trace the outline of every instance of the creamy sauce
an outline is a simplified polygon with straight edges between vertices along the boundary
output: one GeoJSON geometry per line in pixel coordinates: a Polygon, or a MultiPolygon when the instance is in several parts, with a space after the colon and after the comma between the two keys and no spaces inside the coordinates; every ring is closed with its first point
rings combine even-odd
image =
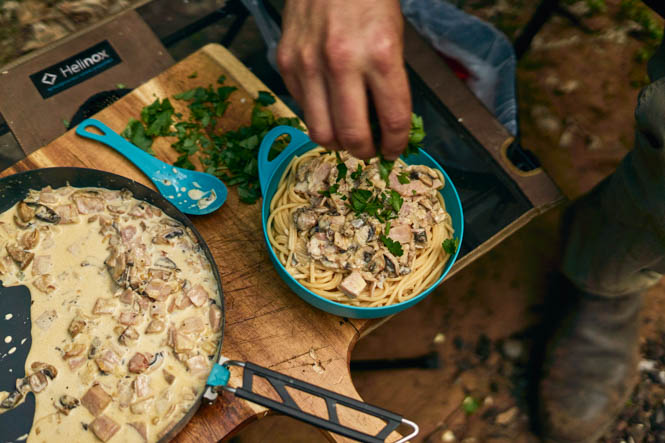
{"type": "Polygon", "coordinates": [[[193,200],[200,200],[205,194],[204,192],[198,189],[190,189],[187,193],[188,196],[193,200]]]}
{"type": "Polygon", "coordinates": [[[40,391],[35,393],[36,407],[33,425],[27,438],[29,442],[64,441],[99,441],[91,429],[95,416],[82,403],[67,412],[59,401],[64,394],[79,400],[97,383],[112,399],[100,415],[110,418],[120,427],[108,441],[117,442],[144,441],[139,432],[128,423],[144,423],[148,441],[156,441],[182,418],[205,387],[205,381],[220,340],[219,326],[210,316],[211,311],[219,312],[220,296],[209,262],[182,225],[166,216],[157,208],[116,191],[68,188],[31,193],[28,201],[39,202],[52,209],[75,202],[76,193],[87,192],[92,199],[92,210],[81,203],[74,213],[75,223],[64,223],[64,216],[56,224],[34,218],[24,227],[16,226],[17,206],[0,215],[0,274],[5,286],[25,284],[31,291],[32,346],[25,364],[26,376],[37,373],[31,366],[36,362],[48,363],[57,369],[57,375],[40,391]],[[133,265],[127,265],[120,281],[112,276],[113,267],[105,263],[114,256],[114,250],[122,251],[115,256],[133,257],[133,265]],[[21,271],[19,262],[8,250],[13,244],[34,255],[31,261],[21,271]],[[129,362],[138,353],[144,354],[151,363],[140,375],[129,370],[129,362]],[[103,372],[98,361],[109,350],[117,357],[117,364],[103,372]],[[171,292],[166,295],[150,292],[151,282],[168,285],[171,292]],[[123,342],[120,338],[128,327],[127,322],[138,332],[138,337],[123,342]],[[152,320],[163,320],[164,329],[154,333],[145,333],[152,320]],[[39,241],[28,249],[24,237],[35,231],[39,231],[39,241]],[[73,335],[70,328],[74,319],[81,319],[86,323],[81,332],[73,335]],[[78,347],[85,349],[74,357],[66,356],[78,347]],[[97,199],[103,199],[103,207],[94,209],[97,199]],[[150,294],[166,300],[155,303],[150,294]],[[143,388],[137,387],[137,381],[147,382],[143,388]],[[123,296],[129,290],[134,290],[129,298],[123,296]],[[79,358],[80,365],[71,364],[79,358]],[[183,344],[172,337],[179,337],[183,344]]]}

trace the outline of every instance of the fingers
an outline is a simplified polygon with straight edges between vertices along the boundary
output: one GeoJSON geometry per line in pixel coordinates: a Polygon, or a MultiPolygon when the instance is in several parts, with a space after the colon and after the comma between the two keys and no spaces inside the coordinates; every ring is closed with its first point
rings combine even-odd
{"type": "Polygon", "coordinates": [[[381,131],[381,145],[379,149],[386,159],[391,160],[397,159],[407,146],[409,131],[411,123],[411,103],[410,90],[401,50],[401,45],[395,43],[394,39],[386,39],[382,44],[378,44],[372,58],[372,65],[374,69],[366,75],[367,82],[376,110],[381,131]]]}
{"type": "Polygon", "coordinates": [[[359,65],[361,61],[356,59],[356,55],[351,47],[346,48],[342,45],[329,47],[326,51],[327,56],[326,76],[329,93],[330,109],[332,113],[332,121],[335,137],[343,149],[348,150],[353,156],[363,159],[368,159],[377,154],[372,142],[369,123],[367,93],[365,82],[359,65]]]}

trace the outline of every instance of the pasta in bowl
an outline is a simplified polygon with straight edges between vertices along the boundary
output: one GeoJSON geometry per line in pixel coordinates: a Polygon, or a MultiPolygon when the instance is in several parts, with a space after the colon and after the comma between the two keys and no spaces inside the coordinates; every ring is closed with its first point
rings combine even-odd
{"type": "Polygon", "coordinates": [[[259,176],[264,197],[262,211],[264,235],[273,262],[281,277],[301,298],[319,308],[337,315],[356,318],[374,318],[396,313],[420,301],[441,282],[456,258],[463,231],[462,209],[457,192],[443,169],[424,151],[396,161],[390,171],[377,159],[366,162],[354,158],[344,152],[332,153],[318,147],[304,133],[289,127],[278,127],[269,132],[262,142],[259,157],[259,176]],[[268,162],[268,153],[275,140],[287,133],[291,143],[273,160],[268,162]]]}

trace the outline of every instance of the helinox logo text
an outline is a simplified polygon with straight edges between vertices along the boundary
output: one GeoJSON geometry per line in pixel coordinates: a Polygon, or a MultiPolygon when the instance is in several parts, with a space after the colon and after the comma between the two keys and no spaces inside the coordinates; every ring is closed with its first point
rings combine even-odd
{"type": "Polygon", "coordinates": [[[65,78],[74,74],[81,72],[110,57],[106,50],[102,50],[88,57],[82,59],[78,59],[74,61],[71,65],[65,65],[64,67],[60,67],[60,71],[65,78]]]}
{"type": "MultiPolygon", "coordinates": [[[[46,99],[88,80],[122,62],[121,58],[108,41],[102,41],[59,62],[34,73],[29,76],[42,98],[46,99]]],[[[112,78],[116,83],[123,78],[112,78]]]]}

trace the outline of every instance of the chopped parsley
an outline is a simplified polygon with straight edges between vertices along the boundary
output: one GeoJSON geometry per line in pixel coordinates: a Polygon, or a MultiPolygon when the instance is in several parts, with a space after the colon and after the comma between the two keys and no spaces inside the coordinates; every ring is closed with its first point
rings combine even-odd
{"type": "Polygon", "coordinates": [[[470,415],[474,413],[478,409],[480,405],[478,400],[470,396],[467,396],[463,399],[462,406],[466,414],[470,415]]]}
{"type": "Polygon", "coordinates": [[[389,221],[386,222],[385,230],[385,234],[386,236],[389,235],[390,230],[391,226],[391,222],[389,221]]]}
{"type": "Polygon", "coordinates": [[[400,194],[393,190],[390,191],[390,196],[388,200],[391,206],[397,214],[399,212],[403,203],[403,199],[400,195],[400,194]]]}
{"type": "Polygon", "coordinates": [[[332,185],[326,190],[322,190],[318,191],[319,193],[320,194],[326,197],[331,197],[331,195],[337,192],[339,185],[338,183],[332,185]]]}
{"type": "Polygon", "coordinates": [[[361,164],[359,163],[355,172],[352,172],[350,175],[353,180],[355,180],[359,179],[362,173],[363,169],[361,164]]]}
{"type": "Polygon", "coordinates": [[[398,175],[398,180],[400,184],[406,184],[410,183],[410,180],[407,173],[405,172],[403,172],[398,175]]]}
{"type": "Polygon", "coordinates": [[[387,184],[389,181],[388,179],[395,163],[392,161],[385,160],[381,154],[379,154],[379,158],[378,167],[380,176],[387,184]]]}
{"type": "Polygon", "coordinates": [[[447,239],[443,241],[442,246],[444,250],[447,254],[452,255],[456,252],[459,246],[459,238],[454,238],[450,239],[447,239]]]}
{"type": "Polygon", "coordinates": [[[398,242],[391,239],[385,235],[381,233],[380,239],[386,247],[390,253],[397,257],[402,257],[403,253],[402,245],[398,242]]]}
{"type": "MultiPolygon", "coordinates": [[[[303,129],[298,118],[275,117],[271,110],[265,108],[277,101],[269,92],[260,91],[252,108],[251,119],[247,124],[233,131],[221,133],[216,129],[218,119],[222,117],[230,104],[229,98],[237,88],[230,86],[224,86],[225,77],[221,75],[217,82],[219,86],[197,87],[173,96],[174,99],[188,102],[189,114],[184,120],[182,114],[175,113],[169,99],[159,100],[144,108],[141,113],[141,120],[131,119],[121,135],[142,149],[154,155],[151,148],[154,138],[161,136],[175,136],[177,140],[171,146],[180,154],[174,165],[190,169],[196,169],[191,157],[196,155],[202,164],[204,171],[220,178],[229,186],[237,186],[238,195],[241,201],[248,204],[255,203],[261,196],[258,174],[257,155],[261,140],[269,130],[278,125],[286,125],[303,129]]],[[[271,159],[288,145],[288,140],[285,136],[275,141],[269,157],[271,159]]],[[[197,74],[193,73],[187,78],[196,78],[197,74]]]]}
{"type": "Polygon", "coordinates": [[[348,171],[348,169],[346,165],[341,159],[339,152],[336,151],[335,153],[337,160],[337,165],[338,175],[336,181],[337,182],[338,182],[345,179],[348,171]]]}
{"type": "Polygon", "coordinates": [[[126,127],[121,134],[121,135],[130,142],[144,151],[154,155],[154,152],[151,147],[153,142],[152,138],[147,136],[145,130],[143,123],[137,119],[131,118],[126,127]]]}
{"type": "Polygon", "coordinates": [[[174,109],[168,98],[161,100],[157,99],[150,105],[143,108],[141,112],[141,118],[145,124],[145,134],[148,136],[166,136],[171,134],[171,127],[173,123],[173,119],[174,109]]]}
{"type": "Polygon", "coordinates": [[[197,78],[198,76],[198,74],[195,70],[193,73],[188,76],[187,77],[187,78],[192,79],[197,78]]]}

